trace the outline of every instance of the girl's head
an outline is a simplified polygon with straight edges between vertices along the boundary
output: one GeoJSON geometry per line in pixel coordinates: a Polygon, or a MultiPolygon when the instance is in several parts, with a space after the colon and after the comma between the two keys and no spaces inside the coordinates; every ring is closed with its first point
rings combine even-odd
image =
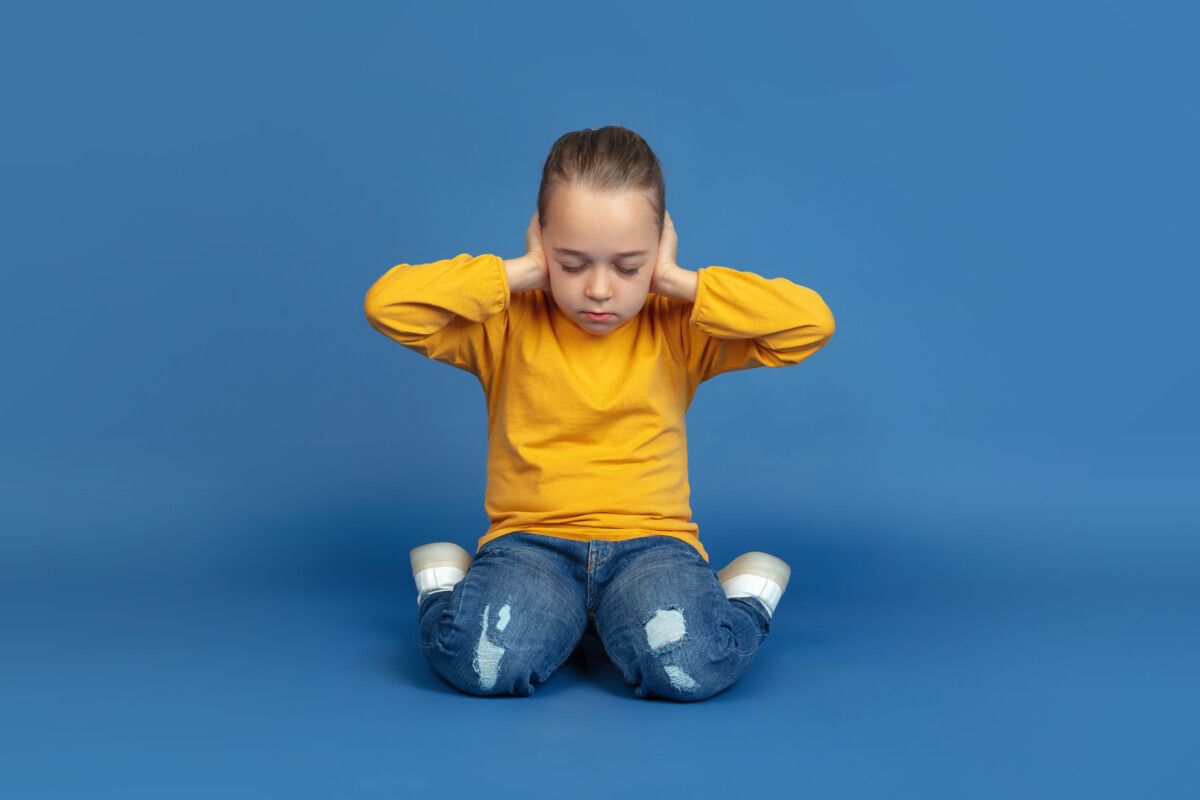
{"type": "Polygon", "coordinates": [[[543,246],[548,265],[552,299],[559,309],[582,329],[597,335],[605,335],[635,317],[646,302],[665,218],[665,185],[659,160],[641,136],[625,127],[610,126],[567,133],[554,142],[544,166],[537,204],[543,246]],[[597,311],[609,312],[612,316],[596,322],[585,314],[597,311]]]}

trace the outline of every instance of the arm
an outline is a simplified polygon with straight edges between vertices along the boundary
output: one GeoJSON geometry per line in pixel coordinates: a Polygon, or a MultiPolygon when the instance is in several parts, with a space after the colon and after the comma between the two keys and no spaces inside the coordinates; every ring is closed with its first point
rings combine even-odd
{"type": "Polygon", "coordinates": [[[677,238],[670,215],[666,214],[650,291],[691,305],[678,305],[673,338],[697,384],[724,372],[767,366],[788,366],[806,359],[831,340],[835,327],[831,311],[817,292],[782,278],[767,279],[754,273],[713,266],[694,271],[679,267],[675,262],[677,238]]]}
{"type": "Polygon", "coordinates": [[[473,256],[464,253],[453,258],[420,265],[400,264],[387,271],[366,293],[364,307],[368,322],[381,333],[422,355],[480,375],[490,372],[503,346],[511,295],[507,262],[494,255],[473,256]]]}
{"type": "Polygon", "coordinates": [[[471,256],[464,253],[451,259],[420,265],[401,264],[388,271],[367,292],[363,306],[369,322],[374,328],[418,353],[473,373],[486,384],[500,358],[510,325],[509,310],[512,292],[549,289],[548,266],[543,252],[538,215],[535,211],[526,232],[526,255],[505,261],[494,255],[471,256]]]}
{"type": "Polygon", "coordinates": [[[764,366],[774,367],[794,365],[811,356],[832,338],[835,328],[832,312],[817,292],[783,278],[768,279],[753,273],[717,266],[710,266],[697,271],[695,299],[680,332],[682,351],[689,370],[699,383],[722,373],[764,366]]]}

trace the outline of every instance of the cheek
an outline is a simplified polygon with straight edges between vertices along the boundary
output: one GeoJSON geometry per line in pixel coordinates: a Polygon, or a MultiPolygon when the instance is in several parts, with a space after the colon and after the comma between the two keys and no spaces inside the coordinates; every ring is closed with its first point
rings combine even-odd
{"type": "Polygon", "coordinates": [[[555,272],[552,267],[550,274],[549,282],[550,286],[549,291],[559,305],[569,305],[578,302],[578,296],[581,292],[578,283],[569,279],[573,276],[555,272]]]}
{"type": "Polygon", "coordinates": [[[635,281],[630,281],[626,288],[626,297],[631,304],[636,305],[640,308],[645,302],[648,296],[650,287],[650,279],[649,275],[643,276],[640,272],[635,281]]]}

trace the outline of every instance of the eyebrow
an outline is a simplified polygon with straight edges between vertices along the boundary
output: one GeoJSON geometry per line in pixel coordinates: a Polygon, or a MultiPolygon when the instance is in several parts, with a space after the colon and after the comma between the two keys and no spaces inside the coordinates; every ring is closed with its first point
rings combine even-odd
{"type": "MultiPolygon", "coordinates": [[[[555,247],[554,250],[559,253],[583,257],[589,256],[585,252],[565,248],[555,247]]],[[[617,253],[616,257],[630,257],[648,254],[646,250],[636,250],[617,253]]]]}

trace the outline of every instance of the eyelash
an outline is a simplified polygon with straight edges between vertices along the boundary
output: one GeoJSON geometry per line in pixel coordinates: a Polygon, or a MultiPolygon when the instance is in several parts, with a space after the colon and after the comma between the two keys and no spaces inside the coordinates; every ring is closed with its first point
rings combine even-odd
{"type": "MultiPolygon", "coordinates": [[[[573,274],[580,272],[585,268],[583,267],[570,267],[560,262],[560,264],[566,272],[573,274]]],[[[640,268],[626,269],[619,267],[617,269],[623,274],[627,276],[632,276],[637,274],[640,268]]]]}

